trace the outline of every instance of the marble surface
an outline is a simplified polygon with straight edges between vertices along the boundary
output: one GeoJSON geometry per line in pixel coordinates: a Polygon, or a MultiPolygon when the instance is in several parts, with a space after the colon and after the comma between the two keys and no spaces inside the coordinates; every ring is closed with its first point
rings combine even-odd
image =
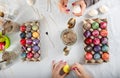
{"type": "MultiPolygon", "coordinates": [[[[40,22],[41,23],[40,27],[41,35],[41,61],[36,63],[28,62],[22,62],[20,59],[15,63],[8,68],[0,71],[0,78],[50,78],[51,76],[51,64],[52,60],[57,60],[55,61],[64,60],[66,61],[71,65],[76,62],[82,63],[87,71],[95,78],[120,78],[120,61],[119,63],[120,53],[119,55],[120,49],[119,50],[120,44],[120,34],[119,28],[120,30],[119,22],[120,12],[119,7],[120,9],[120,0],[102,0],[98,3],[97,4],[86,9],[86,11],[84,15],[80,17],[75,17],[77,19],[76,25],[74,29],[77,34],[78,39],[77,40],[76,44],[73,45],[71,49],[70,53],[68,56],[64,56],[63,53],[63,47],[65,46],[62,42],[60,36],[62,31],[67,28],[67,21],[72,17],[74,17],[73,15],[67,15],[59,12],[57,5],[57,0],[51,0],[51,9],[47,10],[47,0],[37,0],[36,4],[34,5],[44,17],[40,22]],[[86,15],[90,9],[98,9],[101,5],[105,5],[109,7],[109,12],[106,14],[100,14],[93,18],[99,17],[103,18],[107,18],[109,23],[108,27],[109,35],[109,41],[110,51],[109,49],[110,56],[110,60],[108,63],[98,64],[97,65],[83,64],[84,60],[83,40],[82,31],[82,23],[80,22],[86,18],[91,18],[86,15]],[[49,32],[49,36],[46,36],[45,32],[49,32]],[[52,44],[51,42],[52,40],[52,44]]],[[[14,1],[4,0],[9,2],[9,5],[10,9],[19,9],[18,12],[19,12],[17,16],[15,17],[14,21],[18,22],[20,24],[24,23],[26,21],[36,20],[39,19],[35,12],[34,14],[34,12],[33,9],[26,4],[25,0],[12,0],[14,1]]],[[[11,35],[10,36],[12,44],[12,45],[9,50],[16,48],[19,44],[19,33],[16,33],[11,35]]],[[[66,77],[69,78],[76,78],[75,74],[72,72],[66,77]]]]}

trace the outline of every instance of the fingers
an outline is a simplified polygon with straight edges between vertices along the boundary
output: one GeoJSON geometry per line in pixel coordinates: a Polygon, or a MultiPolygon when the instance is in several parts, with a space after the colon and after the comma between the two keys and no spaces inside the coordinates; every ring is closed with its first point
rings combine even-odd
{"type": "Polygon", "coordinates": [[[60,61],[60,63],[59,61],[55,67],[57,71],[58,69],[60,71],[63,67],[63,65],[64,67],[66,63],[62,61],[60,61]]]}
{"type": "Polygon", "coordinates": [[[60,5],[61,3],[62,7],[67,7],[68,0],[60,0],[60,5]]]}
{"type": "Polygon", "coordinates": [[[68,0],[60,0],[59,4],[58,5],[59,8],[61,12],[68,14],[70,10],[66,8],[68,7],[67,6],[68,0]]]}
{"type": "Polygon", "coordinates": [[[78,68],[75,68],[74,71],[76,74],[77,75],[80,77],[81,77],[81,73],[76,69],[78,68]]]}
{"type": "Polygon", "coordinates": [[[80,3],[80,1],[77,1],[72,3],[73,6],[81,4],[80,3]]]}
{"type": "Polygon", "coordinates": [[[80,63],[75,63],[74,65],[73,63],[72,69],[76,74],[79,78],[80,76],[81,78],[82,74],[80,70],[83,68],[82,65],[78,64],[80,63]]]}
{"type": "Polygon", "coordinates": [[[77,63],[75,63],[72,67],[72,69],[75,69],[75,67],[80,74],[84,74],[86,72],[84,68],[81,64],[77,63]]]}
{"type": "Polygon", "coordinates": [[[78,0],[80,1],[76,1],[72,3],[73,6],[78,5],[82,3],[86,3],[85,2],[84,0],[78,0]]]}
{"type": "Polygon", "coordinates": [[[54,69],[55,65],[55,61],[53,59],[52,64],[52,71],[54,69]]]}
{"type": "Polygon", "coordinates": [[[64,2],[64,4],[62,4],[66,7],[67,7],[68,1],[69,0],[63,0],[64,2]]]}
{"type": "Polygon", "coordinates": [[[55,71],[60,71],[63,67],[64,66],[66,65],[66,62],[63,62],[62,60],[57,63],[54,62],[56,61],[52,61],[52,70],[55,71]]]}
{"type": "Polygon", "coordinates": [[[83,69],[83,66],[81,64],[77,63],[76,63],[71,67],[74,68],[83,69]]]}
{"type": "Polygon", "coordinates": [[[65,77],[67,74],[60,75],[60,72],[62,68],[66,65],[66,62],[65,62],[61,60],[62,61],[60,61],[57,63],[54,62],[56,61],[52,61],[52,78],[65,78],[65,77]]]}

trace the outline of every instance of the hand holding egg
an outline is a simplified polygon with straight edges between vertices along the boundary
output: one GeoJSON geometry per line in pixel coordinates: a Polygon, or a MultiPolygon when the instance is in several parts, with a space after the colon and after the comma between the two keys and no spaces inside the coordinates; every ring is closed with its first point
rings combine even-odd
{"type": "Polygon", "coordinates": [[[78,16],[82,16],[86,8],[86,5],[84,0],[79,0],[81,1],[77,1],[73,3],[72,4],[74,8],[73,9],[73,13],[74,15],[80,17],[78,16]]]}
{"type": "MultiPolygon", "coordinates": [[[[84,0],[79,0],[81,1],[77,1],[71,4],[73,7],[72,13],[76,16],[82,16],[86,8],[86,4],[84,0]]],[[[60,0],[59,4],[58,5],[61,12],[68,14],[68,13],[72,10],[67,7],[68,1],[68,0],[60,0]]]]}
{"type": "Polygon", "coordinates": [[[78,5],[74,6],[73,7],[73,13],[80,13],[81,11],[81,7],[78,5]]]}

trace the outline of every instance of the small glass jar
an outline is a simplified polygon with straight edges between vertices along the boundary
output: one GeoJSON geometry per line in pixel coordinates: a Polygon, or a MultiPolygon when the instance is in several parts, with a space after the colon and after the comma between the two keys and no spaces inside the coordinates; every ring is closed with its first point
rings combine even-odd
{"type": "Polygon", "coordinates": [[[76,43],[77,39],[77,35],[76,34],[73,30],[69,29],[67,29],[63,30],[63,32],[61,34],[61,38],[63,42],[65,45],[70,46],[76,43]]]}

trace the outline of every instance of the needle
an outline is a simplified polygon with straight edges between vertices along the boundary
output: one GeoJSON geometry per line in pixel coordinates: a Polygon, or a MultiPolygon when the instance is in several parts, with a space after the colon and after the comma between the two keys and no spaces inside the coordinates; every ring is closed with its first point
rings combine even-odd
{"type": "Polygon", "coordinates": [[[47,35],[49,40],[55,49],[55,46],[53,42],[49,36],[47,31],[46,34],[47,35]]]}
{"type": "Polygon", "coordinates": [[[56,50],[58,53],[59,51],[56,47],[52,40],[51,39],[48,34],[48,32],[46,32],[46,34],[49,40],[52,45],[56,50]]]}

